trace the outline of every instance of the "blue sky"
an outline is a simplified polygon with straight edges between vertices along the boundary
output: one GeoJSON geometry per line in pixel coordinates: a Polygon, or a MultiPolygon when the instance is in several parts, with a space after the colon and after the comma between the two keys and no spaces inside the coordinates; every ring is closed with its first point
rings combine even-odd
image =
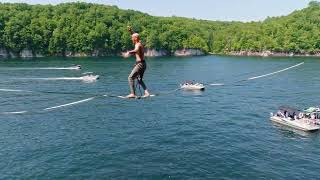
{"type": "MultiPolygon", "coordinates": [[[[245,21],[255,21],[262,20],[269,16],[277,16],[286,15],[296,10],[306,7],[311,0],[80,0],[83,2],[89,2],[102,4],[115,5],[122,9],[132,9],[141,11],[156,16],[171,16],[173,15],[201,19],[232,21],[230,20],[245,21]]],[[[0,0],[0,2],[23,2],[33,4],[46,4],[48,3],[55,4],[63,2],[70,2],[74,0],[0,0]]]]}

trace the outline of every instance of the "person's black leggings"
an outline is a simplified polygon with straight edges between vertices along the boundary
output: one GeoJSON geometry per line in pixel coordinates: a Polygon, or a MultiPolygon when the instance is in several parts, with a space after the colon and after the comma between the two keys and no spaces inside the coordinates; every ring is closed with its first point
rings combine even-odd
{"type": "Polygon", "coordinates": [[[138,81],[140,85],[141,85],[144,90],[148,89],[147,88],[144,82],[143,81],[143,76],[145,71],[147,67],[146,68],[146,63],[144,62],[140,62],[136,64],[133,69],[128,78],[129,86],[130,88],[130,92],[133,94],[135,94],[134,80],[137,78],[138,78],[138,81]]]}

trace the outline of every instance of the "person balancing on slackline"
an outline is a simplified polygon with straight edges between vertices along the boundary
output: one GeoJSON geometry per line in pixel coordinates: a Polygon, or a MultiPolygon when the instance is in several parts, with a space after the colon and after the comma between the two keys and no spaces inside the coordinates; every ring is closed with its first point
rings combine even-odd
{"type": "Polygon", "coordinates": [[[131,38],[133,43],[134,43],[135,47],[134,49],[123,54],[123,56],[127,58],[128,57],[131,55],[135,55],[136,57],[136,62],[134,67],[128,78],[129,85],[130,89],[130,94],[125,97],[128,98],[136,98],[135,88],[134,83],[135,79],[137,79],[139,84],[140,84],[144,91],[144,95],[141,97],[149,97],[150,95],[149,91],[148,91],[146,86],[144,82],[143,81],[143,76],[145,71],[147,67],[144,57],[144,47],[140,40],[139,34],[134,32],[130,26],[128,26],[128,30],[131,34],[131,38]]]}

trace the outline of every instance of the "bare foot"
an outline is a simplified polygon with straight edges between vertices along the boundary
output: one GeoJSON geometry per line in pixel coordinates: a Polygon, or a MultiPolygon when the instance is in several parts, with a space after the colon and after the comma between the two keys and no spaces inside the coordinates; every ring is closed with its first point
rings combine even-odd
{"type": "Polygon", "coordinates": [[[146,91],[145,89],[144,96],[142,96],[143,98],[151,96],[150,95],[150,94],[147,89],[146,91]]]}
{"type": "Polygon", "coordinates": [[[125,97],[127,98],[134,98],[138,97],[134,94],[130,94],[125,97]]]}

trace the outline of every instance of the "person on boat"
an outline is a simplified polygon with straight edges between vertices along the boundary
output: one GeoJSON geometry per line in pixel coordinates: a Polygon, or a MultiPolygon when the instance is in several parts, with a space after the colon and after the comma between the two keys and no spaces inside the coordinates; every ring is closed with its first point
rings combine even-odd
{"type": "Polygon", "coordinates": [[[133,44],[134,42],[135,47],[134,49],[124,54],[124,57],[128,57],[131,55],[135,55],[136,59],[136,62],[133,69],[128,77],[128,79],[130,90],[130,94],[125,97],[129,98],[133,98],[137,97],[135,92],[135,88],[134,83],[135,79],[137,79],[139,84],[140,84],[144,91],[144,96],[142,97],[146,97],[150,96],[150,94],[143,80],[144,72],[145,72],[147,67],[144,57],[144,47],[140,40],[139,34],[134,32],[133,32],[131,27],[128,27],[128,31],[131,33],[131,37],[133,44]]]}

